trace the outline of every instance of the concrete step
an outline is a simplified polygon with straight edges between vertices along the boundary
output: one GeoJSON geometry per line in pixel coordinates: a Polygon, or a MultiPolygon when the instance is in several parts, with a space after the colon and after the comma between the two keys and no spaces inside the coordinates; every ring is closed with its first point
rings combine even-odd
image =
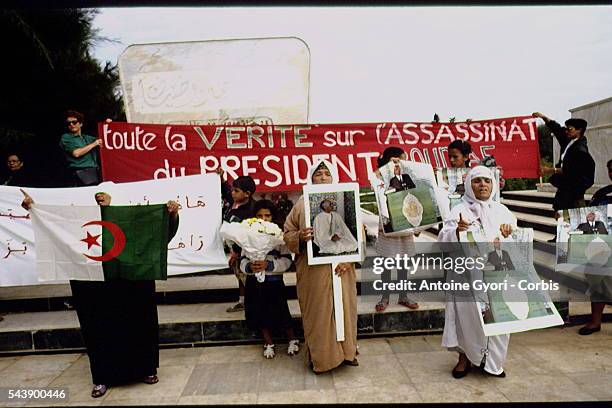
{"type": "MultiPolygon", "coordinates": [[[[238,300],[238,279],[226,269],[203,274],[170,276],[166,281],[156,281],[156,296],[157,304],[162,305],[234,302],[238,300]]],[[[0,287],[0,313],[23,312],[37,312],[70,310],[65,303],[71,300],[71,292],[69,283],[60,284],[46,284],[26,286],[0,287]]],[[[296,299],[296,272],[286,272],[283,277],[286,287],[286,294],[288,299],[296,299]]],[[[377,255],[373,247],[369,244],[366,248],[366,258],[360,269],[366,271],[370,271],[373,265],[373,260],[377,255]]],[[[361,291],[360,274],[358,268],[358,295],[361,291]]],[[[423,275],[422,278],[431,278],[436,276],[423,275]]],[[[423,241],[432,239],[428,238],[423,241]]]]}
{"type": "MultiPolygon", "coordinates": [[[[164,304],[158,305],[160,328],[160,346],[165,347],[183,347],[218,344],[252,343],[259,341],[259,333],[247,330],[243,312],[229,313],[225,311],[234,302],[218,302],[220,303],[164,304]]],[[[0,326],[0,354],[31,353],[83,350],[83,344],[75,310],[63,311],[33,312],[7,314],[0,326]]],[[[391,297],[392,302],[384,313],[375,312],[375,305],[379,296],[358,296],[358,329],[359,337],[435,332],[439,332],[443,328],[444,306],[441,302],[424,302],[425,294],[414,293],[412,297],[419,302],[421,307],[417,310],[411,310],[396,304],[397,294],[391,297]]],[[[534,250],[534,264],[541,278],[559,281],[566,292],[574,291],[579,292],[585,290],[584,283],[577,277],[570,274],[561,274],[554,271],[554,255],[544,251],[534,250]]],[[[299,336],[301,331],[300,311],[297,300],[291,298],[288,302],[299,336]]],[[[224,286],[227,277],[220,276],[208,282],[212,286],[224,286]]],[[[557,302],[560,312],[565,317],[569,312],[569,304],[565,302],[557,302]]],[[[422,239],[433,239],[435,236],[428,232],[423,232],[422,239]]],[[[187,280],[180,283],[187,285],[191,278],[181,278],[187,280]]],[[[358,277],[364,272],[359,270],[358,277]]],[[[176,290],[179,285],[172,285],[176,290]]]]}
{"type": "MultiPolygon", "coordinates": [[[[226,309],[234,303],[212,303],[214,304],[158,305],[160,332],[160,347],[184,347],[215,344],[248,343],[258,341],[260,334],[247,329],[243,312],[227,313],[226,309]]],[[[14,353],[41,353],[60,350],[71,351],[84,349],[77,316],[75,311],[55,311],[53,312],[36,312],[7,315],[0,326],[0,354],[4,355],[14,353]]],[[[391,297],[392,301],[386,311],[381,313],[375,312],[374,306],[379,297],[360,297],[358,301],[358,336],[363,337],[398,334],[440,332],[443,327],[443,303],[431,302],[420,302],[419,310],[411,310],[396,304],[395,297],[391,297]]],[[[297,300],[289,300],[288,302],[298,336],[304,336],[301,327],[301,315],[297,300]]],[[[419,293],[413,297],[418,301],[419,293]]],[[[283,334],[279,333],[281,339],[283,334]]]]}
{"type": "Polygon", "coordinates": [[[513,211],[513,214],[517,217],[518,225],[524,227],[532,228],[535,230],[543,232],[550,234],[556,234],[556,228],[557,224],[555,219],[551,217],[548,217],[521,212],[513,211]]]}
{"type": "Polygon", "coordinates": [[[509,199],[518,201],[535,202],[550,204],[552,204],[555,193],[553,192],[542,192],[535,190],[523,190],[521,191],[501,191],[502,199],[506,198],[509,199]]]}
{"type": "MultiPolygon", "coordinates": [[[[521,201],[536,202],[552,204],[556,192],[541,191],[533,190],[523,190],[521,191],[502,191],[502,198],[521,201]]],[[[585,200],[589,201],[592,198],[592,194],[585,194],[585,200]]]]}
{"type": "MultiPolygon", "coordinates": [[[[156,298],[158,304],[212,303],[227,302],[238,299],[238,282],[235,275],[227,273],[220,275],[181,276],[173,276],[164,281],[156,281],[156,298]]],[[[35,312],[68,310],[64,302],[71,300],[70,284],[64,284],[5,287],[0,288],[0,312],[35,312]]],[[[287,272],[284,277],[287,287],[287,295],[291,300],[296,298],[295,286],[296,278],[295,272],[287,272]]]]}
{"type": "Polygon", "coordinates": [[[505,205],[509,209],[514,212],[514,211],[518,212],[544,216],[547,217],[554,217],[554,211],[551,204],[538,202],[534,202],[518,200],[508,199],[502,198],[501,203],[505,205]]]}
{"type": "Polygon", "coordinates": [[[586,292],[588,285],[584,278],[584,274],[573,272],[561,272],[555,270],[556,262],[556,253],[534,249],[534,266],[541,279],[550,279],[560,284],[566,295],[571,299],[576,299],[586,292]]]}

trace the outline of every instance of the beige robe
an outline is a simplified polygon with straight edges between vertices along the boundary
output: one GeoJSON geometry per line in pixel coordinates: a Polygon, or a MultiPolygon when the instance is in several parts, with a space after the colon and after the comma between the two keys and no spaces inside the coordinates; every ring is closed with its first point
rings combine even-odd
{"type": "Polygon", "coordinates": [[[356,273],[353,264],[350,270],[341,276],[344,313],[344,329],[345,341],[337,343],[336,338],[331,270],[331,265],[317,265],[309,266],[305,243],[299,241],[299,231],[306,228],[305,222],[304,201],[302,196],[293,208],[287,217],[284,227],[284,239],[289,250],[296,254],[297,282],[297,295],[301,311],[307,359],[312,362],[314,372],[323,372],[332,370],[347,360],[351,361],[355,358],[357,341],[357,302],[356,273]]]}

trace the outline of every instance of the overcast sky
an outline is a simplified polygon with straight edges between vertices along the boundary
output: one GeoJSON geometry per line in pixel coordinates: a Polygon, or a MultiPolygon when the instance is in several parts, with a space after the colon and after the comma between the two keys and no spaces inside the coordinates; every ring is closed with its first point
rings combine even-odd
{"type": "Polygon", "coordinates": [[[119,44],[102,43],[95,50],[96,58],[115,62],[128,45],[145,43],[287,36],[299,37],[309,45],[311,56],[310,89],[310,123],[398,121],[430,121],[436,111],[444,121],[453,115],[459,120],[525,115],[537,110],[561,121],[569,116],[568,109],[612,96],[612,6],[575,7],[472,7],[324,8],[103,8],[94,23],[103,36],[118,40],[119,44]]]}

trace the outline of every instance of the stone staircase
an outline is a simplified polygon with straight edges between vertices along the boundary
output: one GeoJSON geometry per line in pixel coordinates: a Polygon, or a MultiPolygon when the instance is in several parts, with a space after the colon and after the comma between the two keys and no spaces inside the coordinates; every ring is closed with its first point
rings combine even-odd
{"type": "MultiPolygon", "coordinates": [[[[186,347],[259,342],[259,333],[248,330],[243,312],[227,313],[226,309],[238,300],[238,286],[236,278],[225,269],[201,274],[174,276],[165,281],[156,281],[156,288],[160,328],[160,347],[186,347]]],[[[70,287],[68,283],[31,286],[0,288],[0,313],[6,313],[0,325],[0,355],[79,351],[85,350],[75,310],[68,310],[65,304],[71,297],[70,287]]],[[[418,310],[411,310],[396,304],[397,295],[392,296],[390,305],[384,313],[377,313],[374,308],[379,296],[361,296],[361,277],[372,265],[372,258],[376,255],[371,245],[367,248],[367,257],[358,273],[358,334],[360,338],[404,334],[418,334],[438,332],[443,328],[444,305],[440,302],[423,302],[418,294],[413,297],[422,304],[418,310]]],[[[284,276],[290,308],[298,335],[302,337],[299,306],[296,297],[296,272],[288,272],[284,276]]],[[[278,339],[283,339],[283,333],[279,333],[278,339]]]]}
{"type": "MultiPolygon", "coordinates": [[[[165,281],[158,281],[156,287],[160,327],[160,347],[184,347],[259,342],[259,333],[247,330],[243,312],[227,313],[226,309],[238,300],[238,287],[236,278],[225,269],[201,274],[174,276],[165,281]]],[[[0,313],[4,314],[4,321],[0,322],[0,355],[84,351],[76,311],[67,309],[65,302],[71,298],[70,288],[67,284],[61,284],[0,288],[0,313]]],[[[376,254],[370,241],[367,247],[367,258],[358,271],[358,334],[359,338],[391,335],[441,332],[444,324],[444,303],[427,301],[417,294],[413,297],[421,304],[419,310],[411,310],[396,304],[397,295],[392,296],[390,305],[384,313],[378,313],[373,309],[379,297],[361,295],[362,277],[369,269],[376,254]]],[[[541,278],[559,281],[566,292],[584,292],[585,284],[579,277],[554,272],[555,256],[554,245],[545,242],[554,236],[555,223],[551,204],[553,193],[532,191],[503,192],[501,201],[516,214],[520,226],[535,228],[534,263],[541,278]]],[[[301,335],[300,312],[296,296],[295,271],[284,275],[290,309],[299,335],[301,335]]],[[[559,303],[561,314],[574,323],[584,321],[587,317],[584,307],[572,307],[580,313],[572,317],[568,303],[559,303]]],[[[436,240],[437,228],[421,234],[417,241],[428,242],[436,240]]],[[[440,279],[440,276],[420,276],[421,279],[440,279]]]]}
{"type": "MultiPolygon", "coordinates": [[[[502,192],[501,202],[505,205],[516,215],[519,226],[534,228],[534,265],[540,277],[544,279],[550,279],[561,284],[565,291],[565,295],[571,299],[579,299],[584,294],[588,287],[583,275],[576,273],[566,273],[555,271],[556,257],[556,244],[547,242],[556,236],[556,222],[553,216],[552,204],[555,193],[551,191],[528,190],[526,191],[516,191],[502,192]]],[[[575,302],[558,302],[559,312],[567,315],[567,322],[580,323],[588,320],[590,315],[590,309],[585,307],[588,302],[573,301],[575,302]],[[570,303],[575,303],[572,308],[570,303]],[[572,313],[570,309],[577,311],[572,313]]],[[[591,200],[591,194],[585,194],[585,200],[591,200]]],[[[612,315],[606,314],[604,319],[609,321],[612,315]]]]}

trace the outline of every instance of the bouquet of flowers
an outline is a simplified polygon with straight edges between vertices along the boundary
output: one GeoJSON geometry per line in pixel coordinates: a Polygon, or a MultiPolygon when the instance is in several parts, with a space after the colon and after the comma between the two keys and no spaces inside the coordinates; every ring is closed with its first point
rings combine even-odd
{"type": "MultiPolygon", "coordinates": [[[[223,223],[220,229],[220,234],[223,239],[227,241],[234,242],[242,248],[242,254],[252,261],[261,260],[265,260],[267,254],[277,246],[284,244],[282,231],[276,224],[255,218],[248,218],[239,223],[223,223]]],[[[259,282],[263,282],[265,278],[265,270],[255,275],[259,282]]]]}

